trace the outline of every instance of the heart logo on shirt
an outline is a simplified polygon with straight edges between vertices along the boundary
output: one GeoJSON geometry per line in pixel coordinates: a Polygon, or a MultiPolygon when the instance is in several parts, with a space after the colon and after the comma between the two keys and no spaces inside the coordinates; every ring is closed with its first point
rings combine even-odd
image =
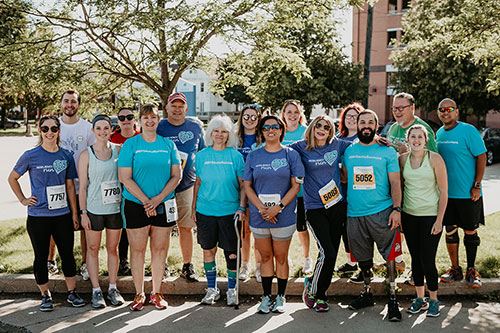
{"type": "Polygon", "coordinates": [[[188,141],[194,138],[194,134],[190,131],[181,131],[180,133],[179,131],[178,137],[182,144],[183,144],[188,141]]]}
{"type": "Polygon", "coordinates": [[[276,171],[277,170],[282,167],[284,167],[288,165],[286,158],[282,158],[284,159],[274,159],[271,163],[272,168],[276,171]]]}
{"type": "Polygon", "coordinates": [[[334,151],[326,152],[328,153],[324,154],[324,160],[330,165],[332,165],[335,161],[337,157],[337,152],[335,149],[334,151]]]}
{"type": "Polygon", "coordinates": [[[53,167],[57,174],[58,174],[63,171],[67,168],[67,160],[55,160],[53,163],[53,167]]]}

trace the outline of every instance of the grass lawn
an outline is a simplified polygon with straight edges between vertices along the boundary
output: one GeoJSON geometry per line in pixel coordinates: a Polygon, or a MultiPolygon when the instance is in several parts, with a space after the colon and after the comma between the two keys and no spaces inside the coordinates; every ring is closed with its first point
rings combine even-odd
{"type": "MultiPolygon", "coordinates": [[[[33,253],[30,241],[26,231],[24,218],[0,221],[0,272],[7,273],[32,273],[33,253]]],[[[500,212],[486,216],[486,225],[478,229],[481,239],[476,266],[483,277],[488,278],[500,277],[500,236],[500,212]]],[[[172,237],[168,260],[171,272],[175,275],[179,275],[182,267],[182,257],[177,237],[172,237]]],[[[298,277],[302,275],[301,270],[303,262],[302,250],[297,235],[294,235],[291,246],[290,255],[294,263],[291,276],[298,277]]],[[[450,264],[443,235],[440,243],[436,259],[439,275],[449,268],[450,264]]],[[[202,256],[202,251],[195,238],[193,261],[196,270],[200,275],[204,275],[202,256]]],[[[217,259],[219,276],[226,276],[225,260],[222,251],[218,251],[217,259]]],[[[106,261],[106,253],[103,239],[100,255],[100,268],[101,274],[107,274],[106,261]]],[[[77,263],[81,263],[81,251],[78,231],[75,235],[75,255],[77,263]]],[[[462,267],[466,266],[465,250],[463,244],[463,234],[461,231],[460,260],[462,267]]],[[[337,267],[345,262],[345,256],[342,243],[337,260],[337,267]]],[[[318,252],[315,242],[311,235],[311,257],[315,258],[318,252]]],[[[405,261],[408,267],[410,263],[410,257],[405,244],[404,249],[405,261]]],[[[374,262],[382,262],[380,255],[376,253],[374,262]]],[[[148,250],[146,261],[147,266],[149,262],[150,255],[148,250]]],[[[59,269],[61,264],[58,256],[58,263],[59,269]]],[[[149,271],[149,265],[146,270],[149,271]]]]}

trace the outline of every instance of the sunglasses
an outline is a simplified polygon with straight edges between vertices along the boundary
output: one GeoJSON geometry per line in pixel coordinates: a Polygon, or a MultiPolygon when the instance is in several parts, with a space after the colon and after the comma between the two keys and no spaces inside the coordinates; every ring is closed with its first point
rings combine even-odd
{"type": "Polygon", "coordinates": [[[397,111],[401,112],[404,111],[405,108],[412,106],[412,104],[409,104],[409,105],[397,107],[392,107],[392,111],[395,112],[393,111],[397,111]]]}
{"type": "Polygon", "coordinates": [[[449,113],[455,111],[456,108],[454,107],[442,107],[438,108],[438,109],[440,113],[446,113],[444,112],[449,113]]]}
{"type": "Polygon", "coordinates": [[[327,131],[330,131],[331,130],[331,126],[327,124],[324,125],[318,122],[319,123],[316,123],[314,127],[317,129],[319,129],[323,128],[327,131]]]}
{"type": "Polygon", "coordinates": [[[274,125],[263,125],[261,129],[264,132],[266,132],[270,130],[279,130],[280,128],[281,127],[277,124],[272,124],[274,125]]]}
{"type": "Polygon", "coordinates": [[[119,115],[118,118],[120,121],[124,121],[125,119],[130,120],[134,119],[134,115],[132,114],[130,114],[125,116],[123,115],[119,115]]]}
{"type": "Polygon", "coordinates": [[[295,103],[299,105],[301,104],[300,100],[292,99],[288,99],[287,101],[286,99],[284,103],[295,103]]]}
{"type": "Polygon", "coordinates": [[[255,115],[244,114],[242,118],[246,121],[251,120],[251,121],[255,121],[259,118],[257,117],[259,116],[255,115]]]}
{"type": "Polygon", "coordinates": [[[49,128],[52,133],[57,133],[59,131],[59,127],[57,126],[51,126],[50,128],[47,126],[41,126],[40,129],[43,133],[47,133],[49,130],[49,128]]]}

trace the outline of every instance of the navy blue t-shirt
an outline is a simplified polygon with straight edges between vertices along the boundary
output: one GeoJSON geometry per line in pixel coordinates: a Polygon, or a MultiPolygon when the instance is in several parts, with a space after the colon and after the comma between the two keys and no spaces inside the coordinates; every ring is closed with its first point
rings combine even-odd
{"type": "Polygon", "coordinates": [[[254,134],[250,135],[244,134],[244,142],[242,147],[237,148],[237,149],[241,154],[243,157],[245,161],[247,156],[251,151],[252,151],[256,149],[256,134],[254,134]]]}

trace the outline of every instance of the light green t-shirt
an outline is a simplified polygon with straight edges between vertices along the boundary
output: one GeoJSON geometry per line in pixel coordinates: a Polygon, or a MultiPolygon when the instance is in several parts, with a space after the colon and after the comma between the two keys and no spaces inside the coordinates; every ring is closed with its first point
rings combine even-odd
{"type": "Polygon", "coordinates": [[[426,122],[419,118],[420,117],[415,116],[415,121],[411,125],[406,128],[402,128],[397,122],[392,125],[389,130],[386,136],[389,142],[394,143],[396,142],[396,140],[401,142],[406,143],[406,133],[409,128],[414,125],[417,124],[423,125],[427,130],[429,134],[429,139],[426,145],[427,149],[434,152],[437,152],[437,147],[434,133],[432,129],[426,122]]]}

